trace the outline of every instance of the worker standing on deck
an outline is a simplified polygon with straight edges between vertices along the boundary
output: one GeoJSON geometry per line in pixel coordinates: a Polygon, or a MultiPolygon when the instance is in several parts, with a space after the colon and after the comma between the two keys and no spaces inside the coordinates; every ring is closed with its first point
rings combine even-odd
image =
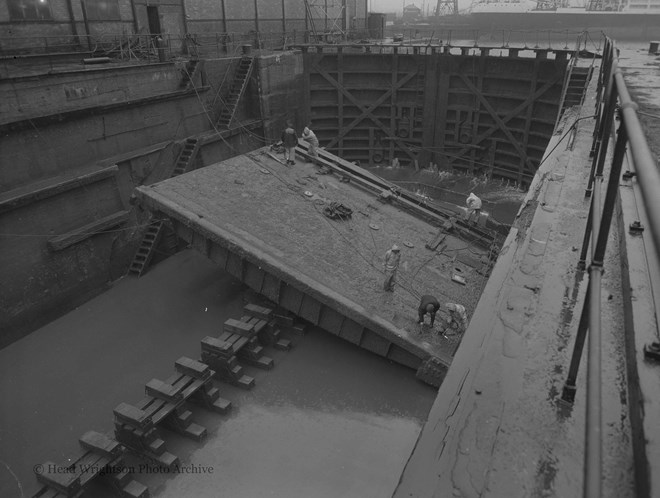
{"type": "Polygon", "coordinates": [[[307,141],[309,145],[308,148],[308,153],[312,158],[312,162],[316,164],[316,160],[318,157],[318,153],[317,149],[319,145],[318,139],[313,131],[309,127],[305,127],[302,134],[302,138],[307,141]]]}
{"type": "Polygon", "coordinates": [[[449,318],[447,319],[445,328],[443,332],[443,336],[446,337],[449,335],[455,335],[463,333],[466,329],[467,325],[467,314],[464,306],[454,303],[446,303],[445,306],[449,314],[449,318]],[[449,334],[447,330],[451,331],[449,334]]]}
{"type": "Polygon", "coordinates": [[[482,201],[475,194],[471,192],[467,199],[466,198],[467,214],[466,221],[469,223],[471,220],[474,213],[475,218],[474,222],[477,223],[479,219],[482,205],[482,201]]]}
{"type": "Polygon", "coordinates": [[[440,302],[433,296],[427,295],[422,296],[420,304],[418,308],[418,324],[424,324],[424,315],[428,313],[430,316],[430,324],[433,328],[436,314],[440,307],[440,302]]]}
{"type": "Polygon", "coordinates": [[[395,244],[385,253],[385,260],[384,264],[385,272],[384,290],[387,291],[393,292],[396,276],[400,261],[400,248],[395,244]]]}
{"type": "Polygon", "coordinates": [[[282,132],[281,136],[281,140],[283,144],[285,152],[285,159],[287,165],[291,164],[291,165],[295,164],[295,148],[298,144],[298,135],[293,127],[293,123],[291,120],[287,120],[286,125],[286,129],[282,132]]]}

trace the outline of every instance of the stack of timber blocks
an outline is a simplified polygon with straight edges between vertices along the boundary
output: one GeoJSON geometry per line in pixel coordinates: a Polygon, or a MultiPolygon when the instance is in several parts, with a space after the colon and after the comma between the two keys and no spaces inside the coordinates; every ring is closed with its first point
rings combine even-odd
{"type": "MultiPolygon", "coordinates": [[[[249,304],[244,307],[244,315],[242,320],[254,325],[260,342],[265,345],[271,346],[275,348],[287,351],[291,349],[291,341],[281,338],[280,321],[280,317],[275,315],[272,309],[267,308],[254,304],[249,304]]],[[[291,318],[291,326],[294,322],[291,318]]]]}
{"type": "Polygon", "coordinates": [[[258,320],[249,323],[242,320],[228,319],[223,326],[224,332],[237,335],[247,339],[246,343],[238,349],[236,353],[239,359],[248,364],[263,369],[273,369],[274,363],[271,358],[264,356],[263,348],[259,343],[257,325],[260,331],[267,323],[260,324],[258,320]]]}
{"type": "Polygon", "coordinates": [[[125,450],[117,441],[103,434],[93,431],[89,431],[80,438],[79,442],[82,447],[89,452],[105,455],[111,461],[110,466],[110,482],[113,488],[122,496],[137,498],[147,498],[149,494],[148,488],[139,482],[132,479],[132,475],[128,466],[124,465],[123,455],[125,450]],[[111,470],[116,469],[120,470],[118,473],[111,470]]]}
{"type": "MultiPolygon", "coordinates": [[[[205,428],[197,424],[192,422],[192,412],[186,409],[182,394],[171,385],[157,379],[152,379],[146,384],[145,389],[146,395],[157,400],[166,400],[177,407],[163,420],[164,424],[170,429],[194,440],[200,441],[206,437],[207,432],[205,428]]],[[[137,408],[141,409],[146,407],[139,403],[137,408]]]]}
{"type": "Polygon", "coordinates": [[[251,389],[255,383],[254,378],[243,374],[243,367],[239,365],[233,347],[230,343],[218,339],[213,337],[207,336],[201,340],[201,362],[205,363],[215,371],[216,377],[229,383],[247,389],[251,389]]]}
{"type": "Polygon", "coordinates": [[[148,417],[144,411],[127,403],[122,403],[113,410],[115,418],[115,436],[118,441],[149,459],[167,468],[171,468],[179,464],[179,459],[174,455],[166,451],[164,440],[160,438],[159,434],[150,417],[148,417]]]}
{"type": "Polygon", "coordinates": [[[212,379],[214,372],[210,369],[208,365],[186,357],[181,357],[175,363],[175,369],[179,372],[188,376],[205,381],[201,388],[194,394],[191,400],[199,403],[214,411],[224,414],[228,413],[231,408],[231,403],[230,401],[220,397],[219,389],[213,386],[212,379]]]}

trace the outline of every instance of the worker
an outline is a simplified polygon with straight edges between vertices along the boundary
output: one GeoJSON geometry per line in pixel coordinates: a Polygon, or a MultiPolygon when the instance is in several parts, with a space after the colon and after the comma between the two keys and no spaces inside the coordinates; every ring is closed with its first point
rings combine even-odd
{"type": "Polygon", "coordinates": [[[481,199],[471,192],[466,200],[467,211],[466,214],[466,222],[470,222],[474,214],[475,218],[474,222],[477,223],[480,217],[482,203],[481,199]]]}
{"type": "Polygon", "coordinates": [[[384,268],[386,277],[384,283],[384,290],[387,291],[393,292],[396,276],[400,261],[400,249],[395,243],[385,254],[384,268]]]}
{"type": "Polygon", "coordinates": [[[423,295],[418,309],[418,324],[424,324],[424,315],[428,313],[430,316],[430,324],[433,328],[436,314],[440,307],[440,303],[434,296],[428,295],[423,295]]]}
{"type": "Polygon", "coordinates": [[[446,324],[443,332],[443,336],[446,337],[449,335],[455,335],[463,333],[466,329],[467,325],[467,314],[464,306],[454,303],[446,303],[445,306],[450,317],[446,320],[446,324]],[[449,329],[450,333],[447,332],[449,329]]]}
{"type": "Polygon", "coordinates": [[[301,137],[309,143],[308,149],[308,153],[311,157],[313,163],[317,163],[318,153],[317,149],[319,145],[318,140],[314,132],[307,126],[304,129],[301,137]]]}
{"type": "Polygon", "coordinates": [[[293,127],[293,123],[291,120],[287,120],[286,125],[286,129],[282,132],[281,137],[281,141],[283,142],[285,159],[287,165],[291,165],[295,164],[295,148],[298,144],[298,135],[293,127]]]}

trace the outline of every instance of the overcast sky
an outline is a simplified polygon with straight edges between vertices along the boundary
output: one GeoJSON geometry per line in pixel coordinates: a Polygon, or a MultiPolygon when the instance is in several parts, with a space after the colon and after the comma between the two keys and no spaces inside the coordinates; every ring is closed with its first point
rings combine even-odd
{"type": "MultiPolygon", "coordinates": [[[[368,0],[370,3],[370,11],[375,12],[402,12],[403,7],[404,5],[414,4],[421,9],[423,6],[423,11],[426,13],[428,6],[428,10],[432,15],[437,4],[437,0],[368,0]]],[[[459,8],[462,9],[466,7],[471,3],[470,0],[459,0],[459,8]]]]}

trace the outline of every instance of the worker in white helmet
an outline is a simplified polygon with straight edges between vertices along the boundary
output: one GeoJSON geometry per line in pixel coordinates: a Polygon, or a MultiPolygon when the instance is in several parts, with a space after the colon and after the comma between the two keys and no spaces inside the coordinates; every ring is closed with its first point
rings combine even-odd
{"type": "Polygon", "coordinates": [[[446,321],[446,325],[442,335],[446,337],[449,335],[457,335],[462,333],[466,330],[468,321],[465,307],[459,304],[453,303],[446,303],[445,307],[450,317],[446,321]]]}
{"type": "Polygon", "coordinates": [[[479,219],[481,211],[482,203],[481,199],[471,192],[466,201],[467,210],[466,215],[466,221],[469,223],[472,219],[474,215],[474,223],[477,223],[479,219]]]}
{"type": "Polygon", "coordinates": [[[400,249],[395,243],[385,254],[384,268],[386,277],[384,283],[384,290],[387,291],[393,292],[396,276],[400,261],[400,249]]]}

